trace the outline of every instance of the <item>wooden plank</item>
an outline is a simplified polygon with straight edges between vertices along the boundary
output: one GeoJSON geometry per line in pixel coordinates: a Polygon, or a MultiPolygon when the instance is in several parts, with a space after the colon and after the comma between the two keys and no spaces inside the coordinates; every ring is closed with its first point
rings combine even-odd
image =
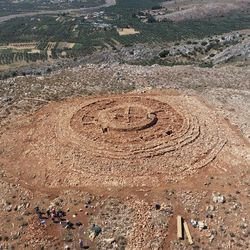
{"type": "Polygon", "coordinates": [[[184,229],[188,240],[190,245],[194,244],[193,243],[192,236],[191,236],[187,222],[184,222],[184,229]]]}
{"type": "Polygon", "coordinates": [[[177,217],[177,239],[183,239],[183,230],[182,223],[183,221],[181,216],[179,214],[177,217]]]}

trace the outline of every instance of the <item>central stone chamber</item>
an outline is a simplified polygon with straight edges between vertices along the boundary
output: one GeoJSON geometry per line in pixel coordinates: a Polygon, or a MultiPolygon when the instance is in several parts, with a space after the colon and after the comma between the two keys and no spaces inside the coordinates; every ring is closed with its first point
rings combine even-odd
{"type": "Polygon", "coordinates": [[[145,129],[150,127],[156,124],[158,119],[155,113],[150,109],[144,106],[140,105],[132,104],[133,105],[126,104],[128,105],[121,105],[101,111],[98,116],[98,122],[103,131],[107,132],[111,130],[116,131],[124,132],[131,131],[137,131],[145,129]]]}

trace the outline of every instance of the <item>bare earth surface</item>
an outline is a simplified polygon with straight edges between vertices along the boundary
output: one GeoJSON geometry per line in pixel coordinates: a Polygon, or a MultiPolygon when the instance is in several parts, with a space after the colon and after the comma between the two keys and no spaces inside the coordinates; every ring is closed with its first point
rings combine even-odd
{"type": "Polygon", "coordinates": [[[115,65],[91,65],[60,71],[44,77],[18,77],[0,82],[0,112],[1,117],[0,138],[0,192],[0,245],[4,248],[25,249],[80,249],[79,240],[83,240],[85,248],[96,249],[248,249],[250,236],[249,219],[250,208],[249,204],[250,128],[250,67],[229,67],[206,69],[190,66],[166,67],[156,66],[146,67],[113,64],[115,65]],[[33,210],[37,205],[43,213],[51,206],[66,212],[64,219],[69,220],[74,224],[72,228],[66,229],[63,221],[53,221],[44,214],[42,220],[33,210]],[[194,243],[191,247],[186,239],[176,240],[176,215],[182,215],[188,223],[194,243]],[[99,225],[103,231],[91,241],[92,236],[91,228],[92,224],[99,225]],[[191,226],[191,219],[199,221],[199,228],[191,226]]]}

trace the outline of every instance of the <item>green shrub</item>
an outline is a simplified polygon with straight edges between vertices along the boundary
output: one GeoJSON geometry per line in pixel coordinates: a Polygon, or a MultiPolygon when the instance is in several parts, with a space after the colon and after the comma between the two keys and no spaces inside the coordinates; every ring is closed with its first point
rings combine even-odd
{"type": "Polygon", "coordinates": [[[160,52],[159,55],[161,58],[164,58],[169,55],[169,50],[164,50],[160,52]]]}

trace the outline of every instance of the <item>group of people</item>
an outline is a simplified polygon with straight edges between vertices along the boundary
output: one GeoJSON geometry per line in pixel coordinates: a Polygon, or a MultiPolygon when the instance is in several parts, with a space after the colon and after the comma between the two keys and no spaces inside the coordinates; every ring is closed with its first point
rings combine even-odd
{"type": "Polygon", "coordinates": [[[56,210],[56,208],[54,207],[50,208],[48,208],[46,212],[48,218],[51,218],[54,223],[57,219],[60,220],[65,216],[65,212],[60,209],[56,210]]]}
{"type": "MultiPolygon", "coordinates": [[[[64,211],[60,209],[56,209],[55,207],[49,207],[46,211],[46,215],[48,216],[44,217],[45,213],[42,212],[38,206],[34,208],[36,214],[37,214],[41,224],[46,224],[45,218],[46,219],[52,218],[51,219],[54,223],[58,223],[64,226],[64,228],[68,229],[72,229],[74,225],[74,224],[68,220],[63,219],[66,215],[64,211]]],[[[84,248],[84,243],[82,239],[81,240],[80,238],[79,243],[80,248],[84,248]]],[[[76,223],[77,226],[81,226],[83,224],[79,222],[76,223]]]]}
{"type": "Polygon", "coordinates": [[[41,224],[45,224],[46,222],[45,221],[45,217],[44,219],[43,214],[38,206],[34,208],[35,212],[38,216],[39,220],[40,220],[41,224]]]}
{"type": "Polygon", "coordinates": [[[64,211],[60,209],[56,209],[55,207],[48,208],[46,212],[47,217],[44,217],[44,213],[42,212],[38,206],[34,208],[35,212],[38,216],[39,220],[40,220],[41,224],[45,224],[46,223],[45,219],[47,219],[51,218],[51,220],[55,223],[59,223],[65,227],[67,229],[73,228],[73,226],[74,224],[68,220],[65,220],[63,217],[66,215],[64,211]]]}

